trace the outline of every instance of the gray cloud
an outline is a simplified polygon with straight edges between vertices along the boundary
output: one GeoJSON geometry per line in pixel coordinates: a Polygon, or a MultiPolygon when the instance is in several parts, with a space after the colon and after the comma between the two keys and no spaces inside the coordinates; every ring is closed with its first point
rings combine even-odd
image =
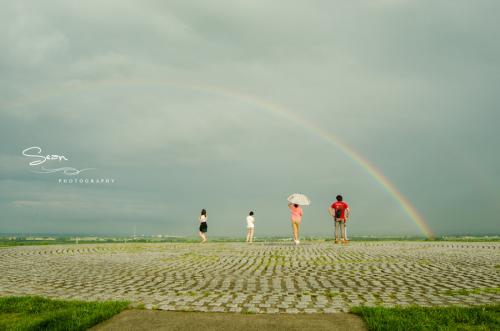
{"type": "Polygon", "coordinates": [[[494,15],[500,5],[493,1],[383,1],[351,2],[249,2],[217,1],[86,2],[82,5],[64,1],[47,3],[19,2],[2,4],[0,38],[0,181],[1,231],[27,231],[107,233],[129,233],[134,224],[147,233],[194,234],[197,214],[202,207],[209,209],[212,234],[231,235],[244,233],[244,215],[255,208],[260,234],[285,234],[289,232],[284,198],[294,190],[310,194],[314,204],[307,209],[303,233],[322,234],[332,229],[325,210],[336,193],[343,192],[353,207],[352,234],[416,234],[420,232],[392,197],[355,162],[314,133],[248,100],[255,98],[278,105],[339,136],[378,167],[422,213],[436,233],[498,233],[500,159],[497,152],[498,132],[499,43],[496,37],[500,27],[494,15]],[[45,152],[67,154],[73,167],[96,167],[88,176],[116,178],[117,182],[111,186],[60,185],[56,175],[33,174],[19,152],[29,146],[42,146],[45,152]],[[238,92],[250,97],[238,99],[238,92]]]}

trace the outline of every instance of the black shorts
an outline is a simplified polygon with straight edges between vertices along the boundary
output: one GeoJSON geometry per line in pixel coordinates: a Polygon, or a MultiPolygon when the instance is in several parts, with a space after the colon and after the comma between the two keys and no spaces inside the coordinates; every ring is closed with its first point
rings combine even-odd
{"type": "Polygon", "coordinates": [[[200,224],[199,231],[203,233],[207,232],[208,228],[208,226],[206,222],[201,222],[200,224]]]}

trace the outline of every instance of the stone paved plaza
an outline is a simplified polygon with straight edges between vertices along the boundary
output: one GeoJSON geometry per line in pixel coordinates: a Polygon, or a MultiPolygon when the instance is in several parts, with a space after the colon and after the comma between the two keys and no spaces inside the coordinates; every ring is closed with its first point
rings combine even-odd
{"type": "Polygon", "coordinates": [[[125,299],[137,303],[144,303],[146,308],[221,312],[304,313],[349,311],[349,307],[363,305],[468,305],[500,303],[500,243],[406,242],[352,242],[346,246],[325,242],[311,243],[305,242],[297,247],[287,243],[255,243],[251,245],[240,243],[174,244],[91,244],[17,247],[0,249],[0,295],[39,295],[57,298],[90,300],[125,299]]]}

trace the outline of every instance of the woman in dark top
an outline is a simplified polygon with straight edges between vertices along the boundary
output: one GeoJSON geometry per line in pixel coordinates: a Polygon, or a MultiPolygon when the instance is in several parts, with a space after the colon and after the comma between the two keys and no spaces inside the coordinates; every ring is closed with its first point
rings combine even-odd
{"type": "Polygon", "coordinates": [[[207,241],[207,237],[206,233],[208,229],[207,220],[207,213],[205,209],[204,208],[201,212],[201,214],[199,220],[200,224],[199,229],[199,234],[202,239],[201,243],[202,242],[203,243],[207,241]]]}

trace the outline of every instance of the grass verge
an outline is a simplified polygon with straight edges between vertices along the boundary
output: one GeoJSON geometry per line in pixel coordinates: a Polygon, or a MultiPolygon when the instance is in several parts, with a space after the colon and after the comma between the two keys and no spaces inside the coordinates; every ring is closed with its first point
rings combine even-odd
{"type": "Polygon", "coordinates": [[[415,306],[402,308],[360,307],[353,308],[352,312],[362,317],[365,321],[369,330],[457,330],[500,330],[500,305],[486,305],[488,306],[466,307],[421,307],[415,306]]]}
{"type": "Polygon", "coordinates": [[[55,300],[34,296],[28,296],[26,297],[0,297],[0,330],[78,330],[85,330],[107,319],[120,312],[128,307],[128,302],[120,301],[89,302],[83,301],[75,301],[55,300]]]}

